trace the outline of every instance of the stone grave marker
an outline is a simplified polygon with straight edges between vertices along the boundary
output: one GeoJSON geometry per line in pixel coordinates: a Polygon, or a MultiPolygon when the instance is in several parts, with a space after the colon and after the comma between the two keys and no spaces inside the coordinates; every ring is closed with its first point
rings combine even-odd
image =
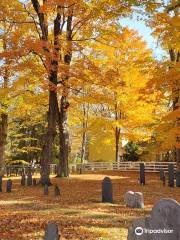
{"type": "Polygon", "coordinates": [[[56,185],[54,188],[55,197],[56,196],[60,196],[61,195],[60,192],[60,188],[56,185]]]}
{"type": "Polygon", "coordinates": [[[113,203],[113,193],[112,182],[110,178],[109,177],[105,177],[103,180],[102,185],[102,202],[105,203],[113,203]]]}
{"type": "Polygon", "coordinates": [[[164,174],[164,170],[162,169],[159,170],[160,176],[160,180],[163,181],[164,174]]]}
{"type": "Polygon", "coordinates": [[[26,184],[26,178],[25,174],[22,174],[21,181],[21,186],[25,186],[26,184]]]}
{"type": "Polygon", "coordinates": [[[140,185],[145,185],[145,164],[144,163],[140,163],[140,185]]]}
{"type": "Polygon", "coordinates": [[[9,193],[12,191],[12,180],[10,179],[8,179],[6,185],[6,192],[9,193]]]}
{"type": "Polygon", "coordinates": [[[0,192],[2,192],[2,176],[0,176],[0,192]]]}
{"type": "Polygon", "coordinates": [[[163,186],[167,185],[166,184],[166,177],[165,172],[162,180],[163,182],[163,186]]]}
{"type": "Polygon", "coordinates": [[[157,203],[155,204],[153,208],[150,216],[148,217],[137,219],[133,222],[132,227],[129,228],[128,233],[128,240],[179,240],[180,238],[180,204],[174,200],[172,199],[162,199],[157,203]]]}
{"type": "Polygon", "coordinates": [[[126,192],[124,196],[124,200],[126,204],[127,207],[134,208],[142,208],[140,209],[144,208],[144,201],[143,194],[141,192],[137,192],[130,191],[126,192]]]}
{"type": "Polygon", "coordinates": [[[58,226],[54,223],[48,223],[47,227],[46,228],[45,233],[44,240],[60,240],[60,235],[58,231],[58,226]]]}
{"type": "Polygon", "coordinates": [[[44,195],[48,195],[49,191],[48,189],[48,185],[44,185],[44,195]]]}
{"type": "Polygon", "coordinates": [[[176,169],[176,187],[180,187],[180,171],[177,171],[176,169]]]}
{"type": "Polygon", "coordinates": [[[33,182],[32,181],[32,174],[29,172],[27,176],[27,186],[32,186],[33,182]]]}
{"type": "Polygon", "coordinates": [[[37,182],[35,178],[33,178],[33,186],[36,186],[37,184],[37,182]]]}
{"type": "Polygon", "coordinates": [[[169,165],[168,163],[168,186],[170,187],[174,187],[174,164],[170,163],[169,165]]]}

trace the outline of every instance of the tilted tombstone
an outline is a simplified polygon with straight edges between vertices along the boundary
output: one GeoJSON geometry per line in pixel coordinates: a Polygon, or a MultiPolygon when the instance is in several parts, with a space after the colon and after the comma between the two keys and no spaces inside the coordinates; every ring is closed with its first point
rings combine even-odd
{"type": "Polygon", "coordinates": [[[2,192],[2,176],[0,176],[0,192],[2,192]]]}
{"type": "Polygon", "coordinates": [[[172,164],[168,164],[168,186],[170,187],[174,187],[174,164],[170,163],[172,164]]]}
{"type": "Polygon", "coordinates": [[[138,219],[133,222],[132,227],[129,228],[128,233],[128,240],[179,240],[180,238],[180,204],[174,200],[172,199],[162,199],[156,204],[155,204],[153,208],[150,216],[148,217],[138,219]]]}
{"type": "Polygon", "coordinates": [[[55,196],[60,196],[61,195],[60,192],[60,188],[56,185],[54,188],[54,192],[55,196]]]}
{"type": "Polygon", "coordinates": [[[134,208],[140,208],[140,209],[144,208],[144,201],[143,194],[141,192],[137,192],[130,191],[126,192],[124,196],[124,200],[126,204],[127,207],[134,208]]]}
{"type": "Polygon", "coordinates": [[[26,177],[23,173],[21,179],[21,186],[25,186],[26,184],[26,177]]]}
{"type": "Polygon", "coordinates": [[[10,179],[8,179],[6,185],[6,192],[9,193],[12,191],[12,180],[10,179]]]}
{"type": "Polygon", "coordinates": [[[56,224],[52,223],[48,223],[47,227],[46,228],[45,233],[44,240],[60,240],[60,235],[58,231],[58,226],[56,224]]]}
{"type": "Polygon", "coordinates": [[[33,182],[32,181],[32,174],[29,172],[27,176],[27,186],[32,186],[33,182]]]}
{"type": "Polygon", "coordinates": [[[44,185],[44,195],[48,195],[49,191],[48,189],[48,185],[44,185]]]}
{"type": "Polygon", "coordinates": [[[36,186],[37,184],[37,182],[35,178],[33,178],[33,186],[36,186]]]}
{"type": "Polygon", "coordinates": [[[145,164],[144,163],[140,163],[140,185],[145,185],[145,164]]]}
{"type": "Polygon", "coordinates": [[[110,178],[109,177],[105,177],[103,180],[102,185],[102,202],[105,203],[113,203],[113,193],[112,182],[110,178]]]}
{"type": "Polygon", "coordinates": [[[176,171],[176,187],[180,187],[180,171],[176,171]]]}

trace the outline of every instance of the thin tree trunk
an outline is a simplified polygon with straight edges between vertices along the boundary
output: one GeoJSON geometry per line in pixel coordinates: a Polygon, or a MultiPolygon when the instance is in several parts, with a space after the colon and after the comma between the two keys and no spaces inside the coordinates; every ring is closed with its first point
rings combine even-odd
{"type": "MultiPolygon", "coordinates": [[[[116,125],[115,134],[115,142],[116,154],[115,159],[117,163],[119,160],[119,147],[120,133],[121,129],[117,126],[116,125]]],[[[117,122],[120,118],[121,120],[121,111],[119,114],[118,110],[117,95],[116,91],[115,93],[115,119],[117,122]]]]}
{"type": "MultiPolygon", "coordinates": [[[[81,161],[80,174],[82,174],[83,162],[84,164],[86,153],[86,147],[87,139],[87,135],[86,131],[83,131],[82,141],[81,148],[81,161]]],[[[83,129],[85,129],[85,123],[83,123],[83,129]]]]}
{"type": "Polygon", "coordinates": [[[119,160],[119,147],[120,133],[120,128],[116,127],[115,140],[116,144],[115,142],[116,146],[116,162],[120,161],[119,160]]]}
{"type": "Polygon", "coordinates": [[[0,117],[0,176],[3,176],[5,169],[5,148],[7,136],[8,122],[8,115],[6,114],[1,114],[0,117]]]}
{"type": "Polygon", "coordinates": [[[84,161],[85,161],[87,151],[86,147],[87,149],[87,128],[88,124],[89,108],[89,104],[86,105],[84,102],[83,107],[83,132],[82,136],[81,151],[81,159],[80,174],[82,174],[83,166],[84,161]]]}
{"type": "MultiPolygon", "coordinates": [[[[0,114],[0,176],[3,176],[5,171],[5,148],[7,139],[8,123],[8,115],[7,113],[4,113],[0,114]]],[[[5,67],[5,73],[3,77],[4,82],[3,83],[3,88],[6,89],[8,88],[8,85],[9,75],[7,67],[5,67]]],[[[4,37],[3,40],[3,49],[5,52],[7,48],[6,43],[6,37],[4,37]]],[[[6,66],[9,66],[10,63],[6,58],[5,62],[6,66]]],[[[8,106],[4,106],[5,108],[6,111],[8,107],[8,106]]]]}

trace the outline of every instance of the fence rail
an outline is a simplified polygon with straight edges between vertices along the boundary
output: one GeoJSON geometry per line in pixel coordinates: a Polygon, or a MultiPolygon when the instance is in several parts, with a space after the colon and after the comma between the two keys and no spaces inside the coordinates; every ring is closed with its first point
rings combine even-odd
{"type": "MultiPolygon", "coordinates": [[[[75,164],[71,165],[70,172],[75,172],[79,173],[80,171],[85,172],[96,171],[109,170],[130,171],[139,171],[139,164],[143,162],[118,162],[120,163],[114,162],[91,162],[89,163],[79,164],[75,164]]],[[[22,173],[26,174],[30,171],[33,175],[39,174],[41,169],[40,165],[29,166],[23,165],[25,166],[16,165],[12,165],[10,166],[6,166],[5,169],[5,175],[9,176],[16,175],[14,176],[22,175],[22,173]]],[[[145,166],[145,171],[148,172],[159,172],[160,169],[163,169],[165,172],[168,171],[168,164],[172,163],[174,164],[174,168],[176,171],[176,163],[174,162],[144,162],[145,166]]],[[[52,175],[57,173],[57,165],[55,164],[50,164],[50,174],[53,174],[52,175]]]]}
{"type": "MultiPolygon", "coordinates": [[[[79,164],[73,165],[74,171],[80,171],[81,168],[83,172],[84,171],[94,171],[111,170],[130,171],[139,171],[139,164],[143,162],[118,162],[120,163],[114,162],[92,162],[94,163],[89,163],[79,164]]],[[[164,171],[168,171],[168,164],[173,163],[174,165],[174,169],[176,169],[176,163],[174,162],[144,162],[145,166],[145,171],[148,172],[159,172],[160,169],[163,169],[164,171]]]]}

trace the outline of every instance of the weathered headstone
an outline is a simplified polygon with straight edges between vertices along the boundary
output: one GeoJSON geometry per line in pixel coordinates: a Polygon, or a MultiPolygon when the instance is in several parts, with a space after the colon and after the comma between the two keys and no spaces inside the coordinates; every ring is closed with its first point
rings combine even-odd
{"type": "Polygon", "coordinates": [[[56,185],[54,189],[54,192],[55,196],[60,196],[60,188],[56,185]]]}
{"type": "Polygon", "coordinates": [[[140,163],[140,185],[145,185],[145,164],[144,163],[140,163]]]}
{"type": "Polygon", "coordinates": [[[179,240],[180,238],[180,204],[174,200],[172,199],[161,199],[153,208],[150,217],[141,218],[134,221],[128,232],[128,240],[179,240]]]}
{"type": "Polygon", "coordinates": [[[2,192],[2,176],[0,176],[0,192],[2,192]]]}
{"type": "Polygon", "coordinates": [[[166,184],[166,179],[165,172],[162,180],[163,182],[163,186],[167,185],[166,184]]]}
{"type": "Polygon", "coordinates": [[[33,178],[33,186],[36,186],[37,184],[37,182],[35,178],[33,178]]]}
{"type": "Polygon", "coordinates": [[[48,185],[44,185],[44,195],[48,195],[49,191],[48,189],[48,185]]]}
{"type": "Polygon", "coordinates": [[[159,170],[160,176],[160,180],[163,181],[164,174],[164,170],[162,169],[159,170]]]}
{"type": "Polygon", "coordinates": [[[141,192],[137,192],[130,191],[126,192],[124,196],[124,200],[126,204],[127,207],[134,208],[142,208],[140,209],[144,208],[144,201],[143,194],[141,192]]]}
{"type": "Polygon", "coordinates": [[[6,192],[9,193],[12,191],[12,180],[10,179],[8,179],[6,185],[6,192]]]}
{"type": "Polygon", "coordinates": [[[60,234],[58,232],[58,226],[56,224],[52,223],[48,223],[47,227],[46,228],[45,233],[44,240],[60,240],[60,234]]]}
{"type": "Polygon", "coordinates": [[[176,171],[176,187],[180,187],[180,171],[176,171]]]}
{"type": "Polygon", "coordinates": [[[113,203],[113,195],[112,182],[110,178],[109,177],[105,177],[103,180],[102,185],[102,202],[105,203],[113,203]]]}
{"type": "Polygon", "coordinates": [[[174,164],[170,163],[172,164],[168,164],[168,186],[170,187],[174,187],[174,164]]]}
{"type": "Polygon", "coordinates": [[[30,173],[28,173],[27,178],[27,186],[32,186],[33,182],[32,181],[32,174],[30,173]]]}
{"type": "Polygon", "coordinates": [[[21,179],[21,185],[24,186],[26,185],[26,177],[23,173],[21,179]]]}

